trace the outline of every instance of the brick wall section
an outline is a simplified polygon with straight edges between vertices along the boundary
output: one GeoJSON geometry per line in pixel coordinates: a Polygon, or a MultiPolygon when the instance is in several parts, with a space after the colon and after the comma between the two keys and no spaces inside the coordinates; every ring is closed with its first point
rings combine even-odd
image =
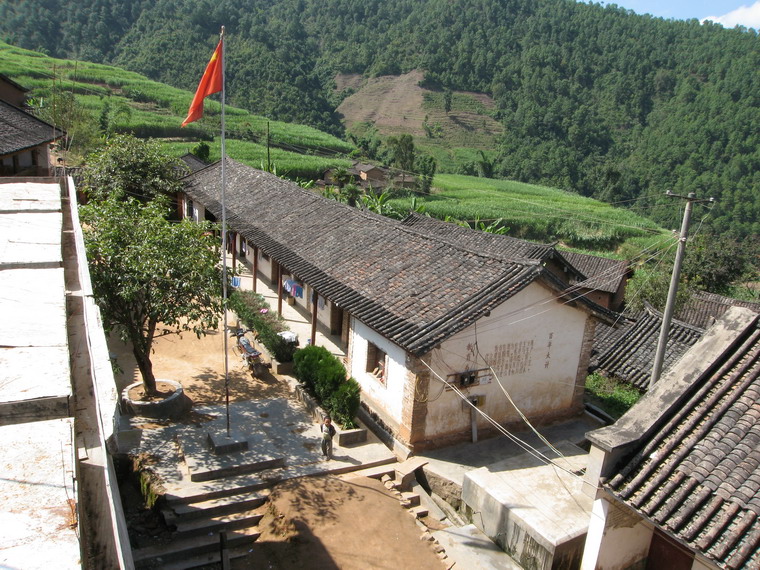
{"type": "Polygon", "coordinates": [[[407,354],[406,365],[407,370],[404,388],[402,407],[402,422],[398,436],[402,442],[412,448],[417,442],[425,441],[425,434],[427,410],[427,400],[429,388],[430,377],[428,369],[417,358],[407,354]]]}
{"type": "Polygon", "coordinates": [[[589,315],[586,320],[578,368],[577,370],[575,387],[573,397],[572,410],[581,411],[584,405],[584,398],[585,380],[588,374],[588,370],[594,339],[597,320],[589,315]]]}

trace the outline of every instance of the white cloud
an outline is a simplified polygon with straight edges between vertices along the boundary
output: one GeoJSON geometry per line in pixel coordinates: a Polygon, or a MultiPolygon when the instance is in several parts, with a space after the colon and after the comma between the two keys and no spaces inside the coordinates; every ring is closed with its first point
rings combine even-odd
{"type": "Polygon", "coordinates": [[[760,30],[760,0],[749,6],[742,6],[728,13],[721,16],[708,16],[701,21],[710,20],[719,23],[728,28],[732,28],[739,25],[760,30]]]}

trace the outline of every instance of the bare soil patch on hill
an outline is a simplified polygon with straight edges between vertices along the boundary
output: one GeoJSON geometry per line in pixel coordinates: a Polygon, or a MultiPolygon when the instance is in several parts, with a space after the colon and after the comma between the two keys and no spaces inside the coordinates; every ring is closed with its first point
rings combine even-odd
{"type": "MultiPolygon", "coordinates": [[[[341,74],[335,77],[337,91],[351,89],[356,91],[341,102],[337,110],[344,116],[345,125],[349,131],[357,124],[366,123],[374,125],[382,135],[410,134],[426,144],[460,146],[488,149],[493,146],[494,137],[503,131],[501,124],[486,113],[454,108],[451,112],[447,113],[439,106],[427,104],[425,100],[426,94],[436,93],[419,85],[425,74],[418,69],[399,76],[383,76],[366,79],[358,75],[341,74]],[[425,121],[437,134],[432,138],[428,137],[424,125],[425,121]]],[[[486,110],[495,109],[495,102],[488,94],[469,92],[457,92],[457,95],[468,98],[472,101],[472,109],[478,106],[486,110]]]]}

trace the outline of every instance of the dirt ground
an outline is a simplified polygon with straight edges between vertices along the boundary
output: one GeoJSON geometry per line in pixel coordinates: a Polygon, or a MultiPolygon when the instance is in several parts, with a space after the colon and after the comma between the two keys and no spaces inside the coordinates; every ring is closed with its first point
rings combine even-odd
{"type": "Polygon", "coordinates": [[[290,480],[277,486],[271,498],[269,511],[259,524],[262,533],[250,555],[233,563],[232,568],[263,568],[283,570],[300,570],[304,568],[335,569],[383,569],[414,568],[422,570],[439,570],[449,567],[434,552],[434,543],[422,539],[422,533],[412,517],[386,489],[380,481],[363,477],[345,480],[330,476],[290,480]]]}
{"type": "MultiPolygon", "coordinates": [[[[448,566],[434,553],[434,543],[421,539],[423,532],[393,494],[378,481],[366,478],[347,480],[326,476],[285,481],[274,489],[267,514],[259,524],[262,534],[249,555],[234,562],[233,568],[260,568],[284,570],[308,568],[333,569],[394,569],[403,567],[439,570],[448,566]]],[[[216,331],[199,339],[191,333],[161,337],[155,341],[152,361],[156,378],[177,379],[195,404],[223,403],[225,399],[224,378],[223,337],[216,331]]],[[[287,382],[270,373],[264,379],[254,379],[232,348],[234,339],[229,339],[229,385],[231,401],[291,396],[287,382]]],[[[141,378],[128,346],[111,337],[108,346],[122,372],[116,376],[119,390],[141,378]]]]}
{"type": "MultiPolygon", "coordinates": [[[[184,332],[181,336],[174,334],[157,338],[154,342],[154,352],[151,359],[156,379],[164,378],[180,381],[185,392],[195,404],[221,404],[225,402],[224,339],[219,331],[211,331],[199,339],[192,332],[184,332]]],[[[234,349],[235,339],[228,337],[228,372],[230,402],[264,398],[288,397],[289,393],[287,383],[276,378],[273,374],[269,373],[262,379],[254,379],[234,349]]],[[[109,341],[109,348],[121,370],[116,379],[119,390],[141,379],[129,346],[113,337],[109,341]]]]}

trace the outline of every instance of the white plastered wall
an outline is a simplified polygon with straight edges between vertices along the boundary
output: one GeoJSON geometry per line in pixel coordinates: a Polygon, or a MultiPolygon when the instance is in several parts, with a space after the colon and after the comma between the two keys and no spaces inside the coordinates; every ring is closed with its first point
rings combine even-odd
{"type": "MultiPolygon", "coordinates": [[[[478,383],[462,390],[467,396],[485,396],[481,410],[500,423],[519,421],[519,416],[497,383],[497,378],[526,416],[537,419],[558,415],[571,410],[574,400],[576,378],[582,347],[587,313],[559,302],[551,291],[538,283],[533,283],[473,325],[449,339],[425,358],[440,376],[447,379],[453,374],[471,370],[481,370],[491,365],[496,373],[495,377],[489,372],[482,372],[478,383]]],[[[436,378],[432,378],[429,386],[426,438],[468,430],[471,420],[471,412],[453,390],[448,389],[436,378]]],[[[478,427],[490,426],[485,419],[478,416],[478,427]]]]}
{"type": "Polygon", "coordinates": [[[357,319],[351,318],[351,325],[352,340],[350,344],[352,351],[350,360],[351,364],[350,374],[360,383],[362,391],[362,398],[372,401],[372,408],[385,415],[385,419],[401,425],[404,387],[407,376],[405,351],[376,332],[357,319]],[[385,382],[383,383],[370,372],[366,371],[368,351],[368,345],[371,342],[387,354],[386,365],[385,382]]]}
{"type": "Polygon", "coordinates": [[[653,533],[653,528],[629,510],[608,501],[604,498],[599,498],[594,502],[581,566],[581,570],[616,570],[629,567],[647,557],[653,533]]]}

